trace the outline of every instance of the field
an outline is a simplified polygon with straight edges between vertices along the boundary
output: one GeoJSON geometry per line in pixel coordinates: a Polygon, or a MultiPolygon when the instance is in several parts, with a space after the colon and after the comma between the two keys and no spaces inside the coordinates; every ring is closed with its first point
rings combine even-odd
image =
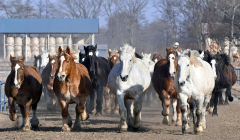
{"type": "MultiPolygon", "coordinates": [[[[218,116],[206,115],[207,125],[207,129],[203,132],[197,135],[193,133],[192,122],[190,124],[190,128],[185,135],[182,135],[181,126],[175,126],[175,124],[165,125],[161,124],[163,116],[162,118],[161,112],[162,108],[159,99],[151,104],[151,107],[147,107],[143,106],[142,115],[142,126],[138,132],[124,132],[120,133],[117,128],[120,119],[118,115],[107,115],[105,114],[101,117],[97,118],[93,115],[90,116],[89,120],[81,122],[82,131],[78,132],[61,132],[62,120],[60,111],[53,112],[47,111],[45,106],[43,102],[41,102],[37,112],[39,118],[40,124],[38,131],[23,132],[17,128],[21,125],[21,118],[18,109],[17,112],[19,117],[19,121],[14,122],[10,121],[8,116],[8,112],[0,113],[0,139],[67,139],[112,139],[136,139],[138,140],[143,139],[147,139],[151,140],[156,139],[174,139],[172,140],[181,139],[187,140],[190,139],[231,139],[240,139],[240,132],[239,134],[240,126],[240,102],[238,98],[240,99],[240,86],[237,85],[233,87],[232,93],[234,97],[234,101],[228,105],[223,106],[218,106],[218,116]]],[[[73,106],[69,107],[70,114],[73,119],[75,118],[75,114],[73,106]]]]}

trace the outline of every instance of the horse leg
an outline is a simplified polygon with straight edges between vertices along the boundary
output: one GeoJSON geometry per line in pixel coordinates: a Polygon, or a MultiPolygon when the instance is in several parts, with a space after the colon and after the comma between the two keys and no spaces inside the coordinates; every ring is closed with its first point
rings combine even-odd
{"type": "Polygon", "coordinates": [[[30,119],[31,127],[36,130],[37,128],[38,130],[39,120],[37,117],[36,113],[38,101],[32,105],[32,109],[33,115],[31,121],[30,119]]]}
{"type": "Polygon", "coordinates": [[[103,97],[104,92],[106,88],[107,87],[104,87],[100,85],[99,85],[97,89],[98,89],[97,92],[98,96],[97,94],[97,98],[96,103],[97,103],[96,108],[96,112],[95,116],[99,117],[102,116],[102,111],[103,97]]]}
{"type": "Polygon", "coordinates": [[[71,118],[69,114],[68,113],[68,106],[65,101],[64,101],[60,99],[59,101],[62,109],[62,113],[63,123],[62,131],[69,131],[72,129],[70,128],[72,124],[71,123],[71,118]]]}
{"type": "Polygon", "coordinates": [[[169,119],[168,114],[169,116],[169,111],[170,101],[168,93],[164,90],[162,92],[163,97],[162,104],[163,109],[162,113],[163,117],[164,115],[162,123],[165,124],[167,124],[168,126],[169,122],[169,119]]]}
{"type": "Polygon", "coordinates": [[[231,95],[231,90],[232,86],[229,84],[226,91],[225,98],[225,104],[229,104],[228,101],[228,99],[231,103],[233,101],[233,97],[231,95]]]}
{"type": "Polygon", "coordinates": [[[96,90],[94,89],[92,89],[90,95],[90,101],[89,99],[90,103],[90,109],[89,113],[91,114],[95,112],[95,102],[94,104],[95,100],[96,90]]]}
{"type": "Polygon", "coordinates": [[[172,102],[173,110],[173,114],[172,121],[177,123],[175,124],[177,125],[181,125],[182,124],[181,117],[181,105],[179,99],[180,98],[176,99],[173,99],[172,102]]]}
{"type": "Polygon", "coordinates": [[[179,96],[181,104],[182,119],[182,133],[183,135],[188,128],[189,128],[188,123],[188,110],[187,108],[188,104],[187,102],[188,96],[182,93],[179,93],[179,96]]]}
{"type": "Polygon", "coordinates": [[[17,116],[16,112],[15,105],[16,104],[13,98],[11,97],[8,98],[8,103],[10,107],[9,108],[9,116],[10,120],[14,121],[17,120],[17,116]]]}
{"type": "Polygon", "coordinates": [[[113,106],[112,111],[113,114],[119,114],[119,107],[118,100],[115,94],[113,97],[113,103],[112,101],[113,106]]]}
{"type": "MultiPolygon", "coordinates": [[[[204,98],[202,109],[202,114],[200,124],[201,124],[203,129],[206,129],[206,123],[205,114],[206,108],[210,100],[211,96],[211,94],[206,94],[204,98]]],[[[216,94],[215,95],[216,97],[216,94]]]]}
{"type": "Polygon", "coordinates": [[[218,95],[219,99],[218,105],[219,103],[219,105],[223,105],[224,103],[223,96],[222,98],[222,93],[221,93],[218,95]]]}
{"type": "MultiPolygon", "coordinates": [[[[209,110],[208,111],[210,112],[208,113],[213,113],[213,109],[215,108],[215,101],[217,97],[218,98],[217,94],[216,96],[217,93],[215,89],[214,89],[212,93],[212,95],[210,101],[210,102],[207,107],[206,106],[207,110],[209,105],[209,110]]],[[[217,100],[218,100],[219,99],[217,99],[217,100]]]]}
{"type": "Polygon", "coordinates": [[[105,103],[105,107],[104,112],[108,114],[111,112],[110,105],[110,90],[107,86],[106,89],[106,90],[104,95],[106,104],[105,103]]]}
{"type": "Polygon", "coordinates": [[[189,101],[190,111],[192,115],[194,128],[194,131],[196,131],[197,118],[196,113],[196,106],[195,101],[193,101],[192,99],[189,101]]]}
{"type": "Polygon", "coordinates": [[[134,115],[134,123],[133,128],[137,130],[140,128],[141,122],[141,113],[143,98],[142,100],[142,95],[141,94],[136,98],[135,96],[134,103],[134,107],[133,111],[134,115]]]}
{"type": "Polygon", "coordinates": [[[127,130],[128,127],[126,122],[127,114],[126,108],[124,104],[124,99],[125,93],[120,92],[122,91],[117,90],[117,97],[119,105],[120,122],[119,128],[121,129],[119,130],[127,130]]]}
{"type": "Polygon", "coordinates": [[[203,131],[203,125],[201,124],[202,120],[203,116],[205,120],[205,115],[206,107],[208,103],[210,99],[210,96],[208,100],[208,101],[204,101],[207,99],[203,96],[204,97],[200,96],[198,100],[195,101],[197,106],[197,110],[196,113],[197,119],[196,123],[195,127],[196,125],[195,133],[197,133],[203,131]]]}
{"type": "Polygon", "coordinates": [[[48,96],[47,109],[50,111],[54,109],[54,106],[56,103],[54,95],[54,91],[52,90],[46,90],[48,96]]]}
{"type": "Polygon", "coordinates": [[[127,123],[129,128],[132,128],[133,126],[133,119],[131,111],[132,100],[130,99],[124,99],[124,103],[127,110],[127,123]]]}
{"type": "Polygon", "coordinates": [[[29,124],[30,110],[32,102],[32,98],[31,100],[29,100],[25,106],[25,107],[21,105],[18,107],[20,107],[23,119],[22,128],[23,131],[27,131],[30,130],[29,124]]]}
{"type": "MultiPolygon", "coordinates": [[[[218,99],[220,94],[222,94],[222,90],[216,89],[218,90],[213,90],[216,91],[212,94],[214,94],[214,107],[212,115],[217,115],[218,117],[217,109],[218,99]]],[[[212,100],[212,99],[211,98],[211,100],[212,100]]],[[[210,100],[210,102],[211,102],[211,101],[210,100]]]]}

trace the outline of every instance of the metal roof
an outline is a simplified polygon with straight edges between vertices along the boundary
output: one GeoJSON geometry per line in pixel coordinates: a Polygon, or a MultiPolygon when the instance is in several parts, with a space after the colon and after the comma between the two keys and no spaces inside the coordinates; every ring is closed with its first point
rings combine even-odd
{"type": "Polygon", "coordinates": [[[99,19],[0,19],[0,33],[98,33],[99,29],[99,19]]]}

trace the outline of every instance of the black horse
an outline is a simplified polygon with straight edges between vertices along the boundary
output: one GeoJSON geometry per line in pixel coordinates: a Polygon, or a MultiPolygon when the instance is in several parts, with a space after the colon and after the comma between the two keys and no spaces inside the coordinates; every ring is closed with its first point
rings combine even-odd
{"type": "Polygon", "coordinates": [[[86,57],[84,61],[82,63],[88,70],[92,83],[92,90],[90,94],[90,107],[87,111],[91,114],[94,109],[94,102],[95,94],[97,95],[96,104],[96,116],[100,116],[102,115],[102,111],[103,95],[105,94],[105,90],[107,85],[107,81],[108,75],[110,72],[110,66],[108,63],[107,59],[106,59],[102,57],[97,57],[95,53],[97,48],[97,45],[93,46],[94,45],[90,45],[86,47],[84,46],[85,53],[86,57]]]}
{"type": "Polygon", "coordinates": [[[84,61],[86,57],[85,53],[81,53],[80,51],[79,56],[79,63],[85,62],[84,61]]]}
{"type": "MultiPolygon", "coordinates": [[[[227,87],[225,102],[232,101],[233,101],[233,97],[231,95],[231,89],[232,85],[234,85],[236,81],[234,79],[234,74],[236,75],[233,68],[233,72],[231,69],[232,65],[230,63],[230,58],[225,54],[210,54],[210,52],[209,51],[205,51],[203,60],[207,61],[212,67],[212,62],[214,61],[216,62],[215,65],[216,74],[217,76],[215,80],[215,85],[210,102],[210,105],[211,109],[214,105],[213,114],[211,115],[219,115],[217,114],[217,110],[218,98],[221,105],[222,102],[223,104],[222,93],[223,89],[227,87]]],[[[201,51],[198,52],[201,53],[201,51]]]]}

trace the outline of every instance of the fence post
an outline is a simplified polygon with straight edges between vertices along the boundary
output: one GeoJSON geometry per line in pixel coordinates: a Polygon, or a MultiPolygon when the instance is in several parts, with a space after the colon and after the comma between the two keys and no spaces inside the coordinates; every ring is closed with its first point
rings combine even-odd
{"type": "Polygon", "coordinates": [[[2,92],[3,94],[2,89],[2,81],[0,84],[1,84],[0,89],[1,90],[0,93],[0,111],[2,111],[2,102],[3,104],[2,96],[2,92]]]}

